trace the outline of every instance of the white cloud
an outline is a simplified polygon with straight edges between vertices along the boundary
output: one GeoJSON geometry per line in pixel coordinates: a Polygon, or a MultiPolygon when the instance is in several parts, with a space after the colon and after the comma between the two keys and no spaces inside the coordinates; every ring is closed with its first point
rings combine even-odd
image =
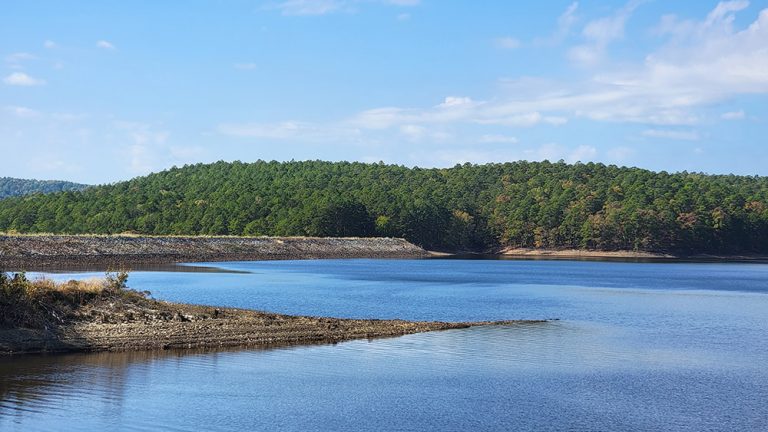
{"type": "MultiPolygon", "coordinates": [[[[586,43],[571,48],[568,54],[570,59],[576,63],[585,66],[592,66],[600,62],[605,55],[607,47],[613,42],[623,38],[626,21],[628,20],[635,9],[641,4],[642,0],[631,0],[630,2],[610,16],[601,18],[588,22],[582,30],[582,35],[586,43]]],[[[569,17],[565,19],[573,19],[569,17]]],[[[575,5],[573,9],[575,12],[575,5]]]]}
{"type": "Polygon", "coordinates": [[[564,160],[571,163],[579,161],[586,161],[593,160],[597,155],[597,149],[591,146],[582,145],[574,148],[570,148],[556,143],[548,143],[538,147],[527,149],[523,152],[524,158],[530,160],[546,160],[553,161],[564,160]]]}
{"type": "Polygon", "coordinates": [[[520,160],[545,160],[553,161],[564,160],[568,162],[587,161],[595,160],[598,155],[597,150],[591,146],[568,147],[554,143],[549,143],[538,146],[522,149],[521,148],[493,150],[473,149],[443,149],[428,152],[420,151],[411,153],[408,158],[411,163],[420,166],[429,166],[446,167],[469,162],[478,164],[520,160]]]}
{"type": "Polygon", "coordinates": [[[283,15],[322,15],[341,10],[345,6],[344,2],[337,0],[289,0],[278,4],[276,8],[280,10],[283,15]]]}
{"type": "Polygon", "coordinates": [[[53,113],[49,116],[54,120],[66,122],[72,122],[82,120],[90,117],[86,114],[78,113],[58,112],[60,113],[53,113]]]}
{"type": "Polygon", "coordinates": [[[670,139],[677,140],[696,141],[700,139],[698,132],[691,130],[678,130],[656,129],[647,129],[642,132],[643,135],[649,137],[653,138],[670,139]]]}
{"type": "Polygon", "coordinates": [[[563,37],[569,33],[574,24],[577,22],[576,11],[578,7],[578,2],[572,2],[567,8],[558,18],[558,26],[556,36],[563,37]]]}
{"type": "Polygon", "coordinates": [[[515,137],[506,135],[496,134],[486,134],[479,137],[479,142],[484,143],[499,143],[514,144],[518,143],[518,139],[515,137]]]}
{"type": "Polygon", "coordinates": [[[518,114],[504,114],[503,109],[498,111],[493,107],[484,113],[478,118],[473,121],[480,124],[492,124],[509,126],[514,127],[531,127],[542,123],[556,126],[567,123],[568,118],[559,116],[543,116],[540,112],[536,111],[518,114]]]}
{"type": "Polygon", "coordinates": [[[58,45],[54,41],[50,40],[46,40],[45,42],[44,40],[43,46],[48,49],[52,49],[57,47],[58,45]]]}
{"type": "Polygon", "coordinates": [[[347,122],[355,127],[367,129],[385,129],[406,121],[414,115],[409,115],[407,110],[395,107],[385,107],[383,108],[377,108],[364,111],[358,114],[347,122]]]}
{"type": "Polygon", "coordinates": [[[152,154],[150,148],[143,144],[133,144],[128,147],[127,154],[129,159],[128,170],[132,174],[137,175],[148,174],[153,170],[155,157],[152,154]]]}
{"type": "Polygon", "coordinates": [[[158,131],[154,126],[147,123],[127,121],[115,121],[113,124],[116,129],[126,131],[136,144],[165,144],[170,133],[166,131],[158,131]]]}
{"type": "Polygon", "coordinates": [[[612,148],[605,152],[609,159],[610,160],[619,163],[623,163],[627,161],[631,157],[635,154],[635,150],[631,148],[623,146],[612,148]]]}
{"type": "Polygon", "coordinates": [[[26,107],[18,106],[7,106],[3,109],[17,117],[22,118],[33,118],[38,116],[41,114],[37,111],[26,107]]]}
{"type": "Polygon", "coordinates": [[[155,126],[148,123],[128,121],[114,121],[113,125],[115,129],[122,132],[121,139],[130,142],[123,150],[123,155],[128,159],[127,170],[131,175],[144,175],[165,165],[167,161],[166,154],[170,152],[167,147],[170,132],[166,130],[160,130],[155,126]]]}
{"type": "Polygon", "coordinates": [[[19,52],[17,53],[13,53],[5,57],[6,62],[11,63],[20,63],[24,61],[36,59],[36,56],[29,53],[23,52],[19,52]]]}
{"type": "Polygon", "coordinates": [[[404,125],[399,128],[401,134],[411,141],[418,141],[422,139],[426,133],[426,128],[422,126],[414,125],[404,125]]]}
{"type": "Polygon", "coordinates": [[[117,48],[112,43],[105,40],[100,40],[95,43],[98,48],[110,50],[114,50],[117,48]]]}
{"type": "MultiPolygon", "coordinates": [[[[559,126],[575,119],[586,119],[598,122],[634,123],[647,125],[643,135],[650,138],[697,140],[700,134],[690,128],[705,117],[701,109],[741,95],[768,94],[768,9],[763,10],[752,23],[743,28],[736,28],[734,14],[744,5],[739,2],[720,3],[702,20],[681,21],[670,17],[661,18],[665,28],[656,32],[663,39],[658,48],[649,52],[641,62],[599,62],[601,66],[581,79],[574,78],[558,81],[536,77],[524,77],[501,80],[499,93],[483,101],[466,96],[449,96],[436,105],[417,107],[374,107],[326,125],[293,121],[265,124],[222,124],[218,132],[228,135],[306,141],[331,140],[330,137],[389,140],[401,137],[426,143],[449,140],[455,129],[470,125],[475,128],[487,125],[511,128],[559,126]],[[666,129],[659,126],[688,126],[689,129],[666,129]]],[[[587,45],[603,47],[623,37],[625,22],[640,2],[634,0],[612,16],[587,23],[581,31],[587,45]]],[[[568,160],[594,158],[597,150],[589,146],[573,149],[563,149],[551,144],[532,150],[522,156],[551,158],[553,154],[568,160]]],[[[563,28],[574,25],[577,6],[574,2],[564,15],[563,28]]],[[[605,153],[605,157],[621,160],[629,156],[625,148],[617,148],[605,153]]],[[[741,114],[730,114],[723,117],[737,117],[741,114]]]]}
{"type": "Polygon", "coordinates": [[[517,39],[512,37],[500,37],[495,40],[495,45],[502,49],[513,50],[518,48],[521,46],[521,42],[517,39]]]}
{"type": "Polygon", "coordinates": [[[725,26],[731,32],[734,19],[734,13],[745,9],[749,6],[749,2],[744,0],[721,1],[707,16],[703,21],[687,20],[681,20],[675,15],[666,15],[662,16],[660,23],[655,29],[655,33],[662,36],[669,35],[682,39],[700,36],[705,36],[711,29],[725,26]]]}
{"type": "Polygon", "coordinates": [[[384,4],[385,3],[398,6],[415,6],[420,4],[422,0],[384,0],[384,4]]]}
{"type": "Polygon", "coordinates": [[[407,13],[401,13],[396,16],[398,21],[407,21],[411,19],[411,14],[407,13]]]}
{"type": "Polygon", "coordinates": [[[169,153],[172,159],[178,164],[190,163],[199,162],[205,153],[204,147],[198,146],[192,146],[188,147],[178,146],[171,146],[169,149],[169,153]]]}
{"type": "Polygon", "coordinates": [[[502,125],[514,127],[529,127],[540,124],[561,125],[568,122],[567,117],[555,115],[544,115],[537,111],[524,112],[516,107],[510,107],[503,104],[475,101],[467,97],[461,97],[449,96],[441,103],[429,109],[407,109],[391,107],[380,108],[363,111],[347,121],[348,124],[365,129],[385,129],[404,124],[453,124],[462,122],[466,123],[502,125]]]}
{"type": "Polygon", "coordinates": [[[71,174],[82,172],[82,167],[80,164],[65,160],[62,156],[53,152],[45,152],[42,154],[36,155],[33,161],[27,163],[27,169],[31,172],[37,173],[36,176],[44,178],[59,177],[62,173],[71,174]],[[51,173],[57,173],[52,175],[51,173]]]}
{"type": "Polygon", "coordinates": [[[594,160],[597,155],[597,150],[595,147],[586,145],[581,145],[569,153],[568,157],[565,159],[569,162],[580,162],[594,160]]]}
{"type": "Polygon", "coordinates": [[[740,111],[736,111],[726,112],[721,115],[721,118],[725,120],[741,120],[745,118],[746,116],[744,111],[742,110],[738,110],[740,111]]]}
{"type": "Polygon", "coordinates": [[[420,4],[420,0],[285,0],[275,4],[268,5],[266,8],[279,10],[284,15],[304,16],[319,15],[324,15],[339,12],[353,12],[358,4],[374,2],[390,5],[404,7],[416,6],[420,4]]]}
{"type": "Polygon", "coordinates": [[[17,86],[36,86],[43,85],[46,83],[44,80],[31,77],[25,73],[19,72],[14,72],[9,75],[3,79],[3,82],[8,85],[17,86]]]}
{"type": "Polygon", "coordinates": [[[418,166],[449,167],[465,163],[482,164],[503,161],[508,161],[517,160],[522,157],[521,153],[505,151],[491,151],[467,149],[448,149],[431,152],[415,152],[410,154],[408,158],[411,164],[418,166]]]}
{"type": "Polygon", "coordinates": [[[275,123],[232,123],[222,124],[218,126],[217,131],[222,134],[235,137],[246,138],[252,138],[270,140],[285,140],[310,141],[320,142],[341,139],[354,140],[361,132],[354,128],[338,126],[325,126],[317,125],[305,122],[286,121],[275,123]]]}
{"type": "Polygon", "coordinates": [[[447,108],[465,106],[470,106],[474,104],[473,100],[468,97],[463,97],[449,96],[444,99],[444,102],[438,105],[438,107],[443,108],[447,108]]]}
{"type": "Polygon", "coordinates": [[[578,21],[578,17],[575,15],[578,8],[578,2],[572,2],[566,9],[557,19],[557,27],[553,34],[547,37],[541,37],[534,39],[533,44],[539,46],[550,46],[559,44],[570,34],[573,27],[578,21]]]}
{"type": "Polygon", "coordinates": [[[223,124],[219,126],[218,131],[226,135],[241,137],[275,139],[290,139],[299,136],[302,132],[310,129],[313,127],[306,124],[297,122],[288,121],[274,124],[264,123],[232,124],[223,124]]]}

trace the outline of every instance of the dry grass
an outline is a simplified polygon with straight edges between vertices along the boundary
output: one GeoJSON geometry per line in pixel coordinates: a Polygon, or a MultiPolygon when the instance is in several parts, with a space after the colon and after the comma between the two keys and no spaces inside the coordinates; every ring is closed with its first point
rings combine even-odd
{"type": "Polygon", "coordinates": [[[104,290],[108,288],[108,281],[104,278],[94,278],[83,280],[72,280],[64,282],[58,282],[45,278],[41,278],[30,281],[26,286],[27,294],[31,296],[38,296],[46,292],[57,292],[63,295],[70,296],[80,294],[101,294],[104,290]]]}
{"type": "Polygon", "coordinates": [[[128,290],[126,284],[128,275],[125,271],[116,273],[107,273],[106,277],[76,281],[58,282],[44,278],[32,280],[27,279],[24,273],[8,274],[0,272],[0,327],[51,328],[64,322],[76,312],[78,308],[95,300],[108,298],[143,297],[140,293],[128,290]]]}

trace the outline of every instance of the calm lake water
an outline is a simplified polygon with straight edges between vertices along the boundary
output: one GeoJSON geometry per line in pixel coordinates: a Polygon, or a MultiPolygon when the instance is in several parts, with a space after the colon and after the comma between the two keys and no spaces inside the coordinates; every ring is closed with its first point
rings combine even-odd
{"type": "MultiPolygon", "coordinates": [[[[574,261],[414,260],[328,260],[320,261],[242,262],[210,264],[228,272],[133,271],[128,285],[165,300],[260,309],[291,314],[454,321],[559,318],[546,324],[474,328],[318,346],[207,352],[111,353],[0,358],[0,431],[61,430],[277,430],[500,431],[504,430],[583,431],[768,431],[768,264],[578,262],[574,261]]],[[[53,274],[57,280],[95,276],[101,273],[53,274]]]]}

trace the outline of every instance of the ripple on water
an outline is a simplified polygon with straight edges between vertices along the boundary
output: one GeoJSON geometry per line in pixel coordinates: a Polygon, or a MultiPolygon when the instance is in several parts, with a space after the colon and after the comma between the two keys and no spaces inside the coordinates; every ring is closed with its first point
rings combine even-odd
{"type": "Polygon", "coordinates": [[[482,327],[318,346],[210,352],[115,353],[0,359],[0,431],[129,429],[134,430],[461,430],[672,430],[687,431],[764,430],[768,420],[768,373],[763,365],[768,355],[768,266],[549,262],[381,261],[335,261],[221,264],[253,273],[133,273],[129,281],[163,299],[268,309],[295,314],[388,317],[458,321],[496,319],[557,317],[563,320],[543,324],[482,327]]]}

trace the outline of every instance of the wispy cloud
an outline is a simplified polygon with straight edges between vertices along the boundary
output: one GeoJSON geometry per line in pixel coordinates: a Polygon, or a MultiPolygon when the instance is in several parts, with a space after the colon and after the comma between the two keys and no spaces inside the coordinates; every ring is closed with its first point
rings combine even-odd
{"type": "MultiPolygon", "coordinates": [[[[217,126],[218,133],[237,137],[310,143],[317,142],[380,142],[405,141],[448,148],[461,138],[476,145],[473,161],[500,157],[498,153],[483,151],[493,144],[499,149],[510,150],[504,155],[532,159],[594,160],[600,157],[614,161],[627,161],[636,151],[628,147],[618,147],[601,152],[593,144],[570,147],[553,144],[526,146],[517,144],[517,129],[557,127],[575,120],[588,120],[596,122],[643,124],[640,135],[649,139],[695,141],[703,139],[701,133],[692,127],[708,116],[701,109],[741,95],[768,93],[768,52],[763,41],[768,40],[768,9],[763,10],[751,23],[739,29],[735,24],[734,15],[740,10],[741,3],[718,4],[705,18],[683,21],[667,17],[663,18],[664,30],[656,33],[662,38],[657,48],[648,51],[642,61],[633,63],[600,61],[583,70],[580,79],[555,80],[536,77],[521,77],[499,80],[497,93],[481,100],[458,93],[430,106],[388,106],[372,107],[326,123],[291,121],[267,123],[227,123],[217,126]],[[504,147],[497,144],[516,144],[504,147]]],[[[625,23],[641,2],[631,2],[611,16],[586,23],[581,33],[588,45],[601,49],[623,37],[625,23]]],[[[563,15],[562,27],[566,33],[578,22],[574,16],[578,6],[574,2],[563,15]]],[[[746,116],[741,110],[722,114],[722,119],[735,120],[746,116]]],[[[446,149],[445,160],[459,160],[461,152],[446,149]]],[[[424,150],[424,155],[431,154],[439,160],[436,149],[424,150]]],[[[599,55],[609,56],[605,49],[599,55]]]]}
{"type": "Polygon", "coordinates": [[[268,4],[265,8],[278,10],[284,15],[302,16],[323,15],[339,12],[354,12],[359,5],[365,3],[377,3],[405,7],[415,6],[420,4],[420,0],[286,0],[276,3],[268,4]]]}
{"type": "Polygon", "coordinates": [[[51,40],[45,40],[43,44],[43,46],[47,49],[52,49],[58,47],[58,44],[55,42],[51,40]]]}
{"type": "MultiPolygon", "coordinates": [[[[541,124],[559,125],[571,118],[584,118],[599,121],[641,123],[653,125],[691,125],[699,122],[698,108],[740,95],[768,93],[768,50],[764,47],[768,36],[768,9],[763,10],[754,22],[742,30],[733,29],[733,12],[740,3],[725,7],[721,4],[701,22],[690,21],[677,31],[675,37],[656,51],[649,53],[642,64],[632,64],[618,68],[604,68],[585,80],[556,81],[527,77],[503,80],[504,92],[488,101],[475,101],[469,98],[450,98],[435,107],[418,109],[393,107],[377,108],[361,112],[352,119],[355,123],[367,128],[385,128],[397,125],[442,122],[461,122],[519,127],[541,124]]],[[[606,40],[621,34],[621,25],[593,24],[590,33],[606,40]]],[[[638,3],[630,3],[619,15],[625,17],[638,3]]]]}
{"type": "Polygon", "coordinates": [[[495,39],[494,43],[497,47],[502,49],[513,50],[519,48],[521,44],[520,40],[512,37],[502,37],[495,39]]]}
{"type": "Polygon", "coordinates": [[[3,81],[6,85],[17,86],[38,86],[43,85],[47,82],[45,80],[34,78],[22,72],[14,72],[4,78],[3,81]]]}
{"type": "Polygon", "coordinates": [[[464,163],[486,163],[524,159],[529,160],[545,160],[556,161],[562,159],[571,163],[579,161],[593,161],[600,155],[595,147],[586,145],[571,147],[553,143],[548,143],[526,148],[490,150],[478,149],[441,149],[429,152],[417,151],[409,155],[409,159],[418,166],[451,166],[464,163]]]}
{"type": "Polygon", "coordinates": [[[11,63],[19,63],[23,61],[35,59],[37,57],[32,54],[24,52],[17,52],[19,53],[14,53],[6,56],[5,58],[6,62],[11,63]]]}
{"type": "Polygon", "coordinates": [[[642,132],[643,135],[648,137],[655,138],[678,140],[695,141],[700,140],[700,135],[696,131],[692,130],[677,130],[655,129],[648,129],[642,132]]]}
{"type": "MultiPolygon", "coordinates": [[[[582,35],[585,40],[585,42],[570,49],[569,54],[569,58],[576,63],[585,66],[592,66],[603,60],[607,47],[613,42],[624,37],[625,24],[635,10],[644,0],[631,0],[630,2],[610,16],[604,17],[588,22],[582,30],[582,35]]],[[[576,7],[572,5],[574,12],[576,7]]]]}
{"type": "Polygon", "coordinates": [[[25,52],[18,52],[7,55],[4,59],[7,66],[12,69],[24,69],[26,62],[37,59],[35,55],[25,52]]]}
{"type": "Polygon", "coordinates": [[[721,115],[721,118],[725,120],[741,120],[745,118],[746,116],[744,111],[742,110],[738,110],[740,111],[736,111],[726,112],[721,115]]]}
{"type": "Polygon", "coordinates": [[[99,48],[109,50],[115,50],[116,46],[112,43],[108,41],[104,40],[100,40],[96,42],[96,46],[99,48]]]}
{"type": "Polygon", "coordinates": [[[170,136],[170,132],[166,130],[159,130],[156,126],[146,123],[130,121],[115,121],[113,125],[115,129],[123,133],[128,144],[123,148],[123,154],[127,159],[127,171],[131,174],[135,175],[146,174],[160,167],[165,160],[165,153],[167,153],[167,143],[170,136]]]}
{"type": "Polygon", "coordinates": [[[540,46],[555,45],[560,43],[571,33],[572,29],[578,21],[578,18],[576,14],[578,7],[578,2],[572,2],[566,9],[557,19],[557,26],[554,32],[550,35],[546,37],[541,37],[534,39],[533,44],[540,46]]]}
{"type": "Polygon", "coordinates": [[[344,138],[349,139],[354,138],[360,135],[360,131],[354,128],[337,125],[319,125],[306,122],[286,121],[274,123],[226,123],[218,126],[217,131],[222,134],[235,137],[270,140],[297,140],[313,142],[324,141],[331,141],[344,138]]]}
{"type": "Polygon", "coordinates": [[[515,144],[519,141],[516,137],[506,135],[498,134],[485,134],[480,137],[478,141],[481,143],[494,143],[515,144]]]}
{"type": "Polygon", "coordinates": [[[5,111],[10,113],[19,118],[33,118],[39,116],[40,113],[37,111],[26,107],[18,106],[8,106],[4,107],[5,111]]]}
{"type": "Polygon", "coordinates": [[[341,10],[346,6],[345,2],[338,0],[288,0],[275,5],[274,8],[280,10],[283,15],[323,15],[341,10]]]}

